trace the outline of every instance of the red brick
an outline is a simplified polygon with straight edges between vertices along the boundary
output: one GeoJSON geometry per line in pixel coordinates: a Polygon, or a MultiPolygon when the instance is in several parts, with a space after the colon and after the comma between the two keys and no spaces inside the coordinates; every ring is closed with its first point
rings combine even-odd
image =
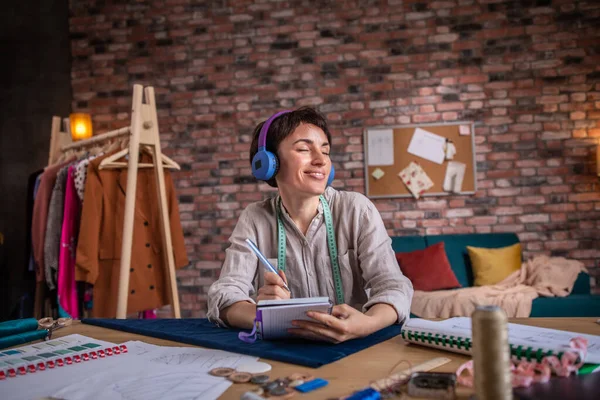
{"type": "Polygon", "coordinates": [[[528,215],[523,215],[518,218],[519,222],[524,223],[538,223],[549,222],[549,216],[546,214],[530,214],[528,215]]]}
{"type": "Polygon", "coordinates": [[[468,218],[467,217],[466,224],[471,225],[494,225],[497,221],[497,217],[493,216],[484,216],[480,217],[476,217],[468,218]]]}
{"type": "Polygon", "coordinates": [[[565,240],[561,241],[545,241],[544,243],[544,247],[549,250],[568,250],[578,248],[576,247],[580,244],[576,241],[572,241],[565,240]]]}

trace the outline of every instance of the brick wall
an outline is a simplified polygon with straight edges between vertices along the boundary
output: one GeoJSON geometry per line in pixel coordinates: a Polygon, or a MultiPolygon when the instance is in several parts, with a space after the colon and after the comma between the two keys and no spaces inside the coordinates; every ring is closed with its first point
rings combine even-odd
{"type": "Polygon", "coordinates": [[[127,125],[133,83],[153,85],[156,89],[164,151],[181,164],[184,170],[176,175],[183,224],[192,265],[178,273],[184,316],[204,315],[208,287],[217,276],[229,236],[243,207],[273,193],[265,184],[257,184],[251,176],[247,155],[252,127],[279,109],[313,104],[330,120],[334,134],[333,157],[336,167],[335,187],[364,192],[362,129],[373,125],[474,120],[479,189],[475,196],[430,197],[422,200],[394,199],[375,201],[391,235],[487,232],[517,232],[523,243],[526,257],[544,253],[583,260],[598,280],[600,252],[600,180],[595,175],[595,156],[600,137],[600,3],[593,1],[551,0],[521,1],[368,1],[191,1],[185,0],[89,1],[71,2],[73,109],[92,113],[96,131],[127,125]]]}

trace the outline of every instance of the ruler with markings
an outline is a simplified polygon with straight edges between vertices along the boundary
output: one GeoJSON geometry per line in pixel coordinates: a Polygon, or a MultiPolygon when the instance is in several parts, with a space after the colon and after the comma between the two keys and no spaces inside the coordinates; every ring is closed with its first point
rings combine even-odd
{"type": "Polygon", "coordinates": [[[448,358],[442,357],[438,357],[395,373],[385,378],[380,379],[372,383],[370,387],[378,391],[384,390],[401,381],[408,379],[412,373],[430,371],[452,361],[448,358]]]}

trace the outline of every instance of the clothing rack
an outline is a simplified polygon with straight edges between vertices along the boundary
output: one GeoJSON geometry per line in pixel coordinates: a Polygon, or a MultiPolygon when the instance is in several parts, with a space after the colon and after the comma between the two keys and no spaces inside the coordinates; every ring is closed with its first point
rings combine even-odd
{"type": "MultiPolygon", "coordinates": [[[[61,118],[54,116],[52,122],[51,141],[50,146],[49,165],[55,163],[64,152],[98,144],[117,137],[129,135],[129,142],[127,168],[127,180],[122,248],[121,253],[118,298],[116,318],[126,319],[127,303],[129,287],[129,274],[133,241],[133,229],[137,179],[139,165],[139,154],[142,147],[149,150],[152,154],[160,213],[160,227],[163,244],[169,251],[162,252],[167,269],[166,279],[168,283],[169,292],[174,318],[181,318],[178,292],[176,279],[174,258],[164,176],[163,154],[161,150],[154,90],[151,86],[145,88],[141,85],[135,84],[133,90],[131,122],[130,126],[118,129],[84,140],[73,142],[66,123],[67,131],[61,131],[61,118]]],[[[178,165],[172,162],[178,170],[178,165]]]]}

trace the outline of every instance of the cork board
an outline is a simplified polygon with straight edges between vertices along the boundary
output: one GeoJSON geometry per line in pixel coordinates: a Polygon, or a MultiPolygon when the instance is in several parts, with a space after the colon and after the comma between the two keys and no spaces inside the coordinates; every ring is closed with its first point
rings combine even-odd
{"type": "Polygon", "coordinates": [[[473,194],[477,191],[476,182],[476,170],[474,144],[474,127],[472,122],[455,122],[446,124],[427,124],[385,127],[373,127],[365,130],[364,137],[366,195],[371,198],[400,197],[413,197],[411,192],[399,176],[399,173],[413,161],[419,165],[434,184],[420,196],[439,196],[455,194],[473,194]],[[451,160],[444,159],[441,164],[408,152],[409,147],[417,129],[427,132],[450,141],[456,147],[456,153],[451,160]],[[443,185],[449,161],[465,164],[465,169],[461,187],[459,191],[445,191],[443,185]],[[381,131],[385,131],[388,141],[384,143],[376,141],[381,131]],[[378,180],[372,175],[377,169],[384,173],[378,180]],[[370,152],[369,146],[371,142],[372,148],[370,152]]]}

